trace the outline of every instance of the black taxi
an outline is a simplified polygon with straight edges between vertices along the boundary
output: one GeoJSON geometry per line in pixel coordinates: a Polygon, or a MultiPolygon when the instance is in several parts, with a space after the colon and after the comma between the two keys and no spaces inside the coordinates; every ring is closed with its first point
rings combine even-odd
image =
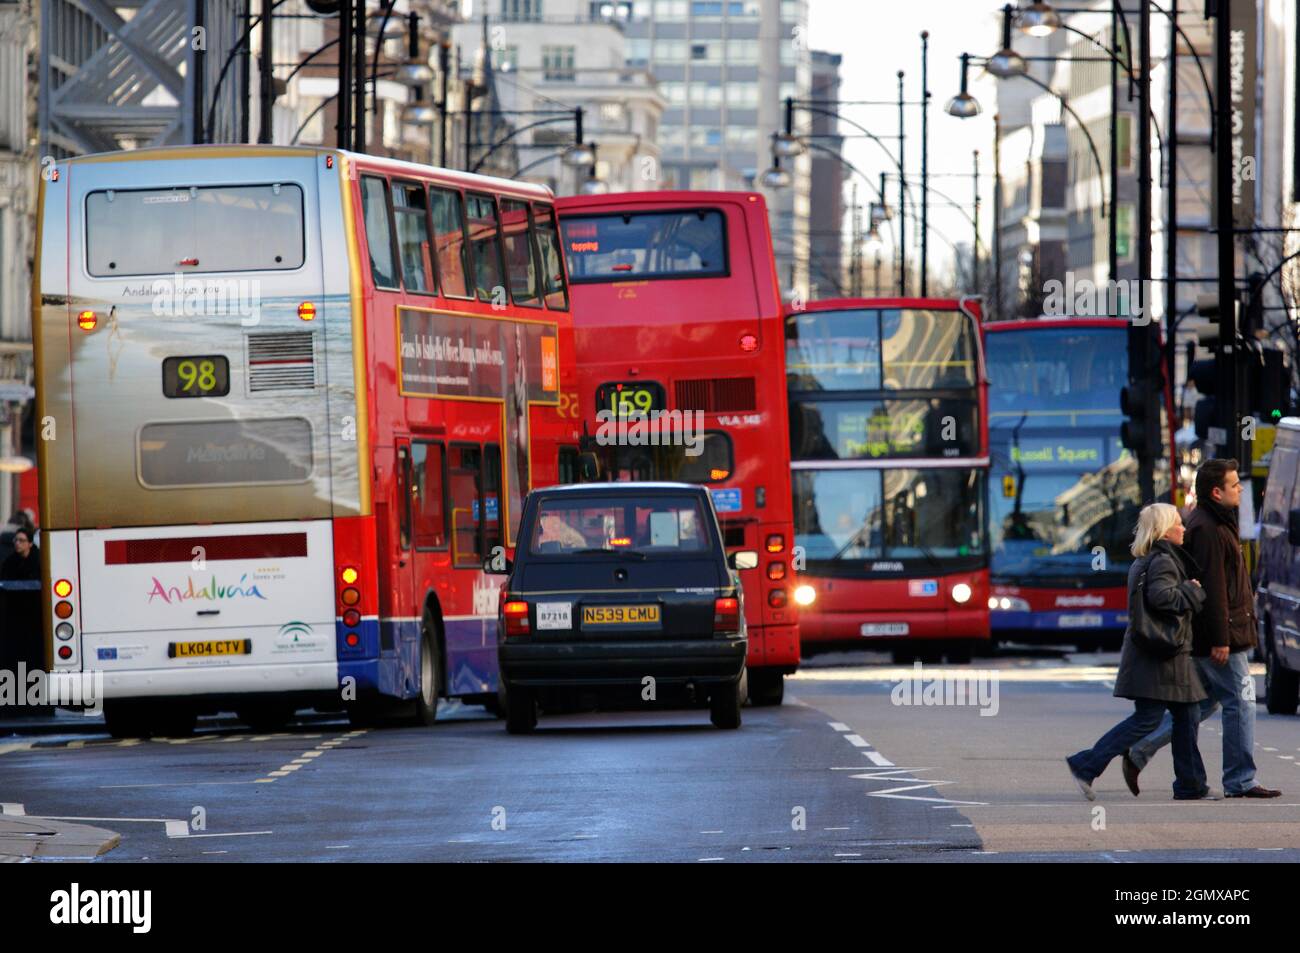
{"type": "Polygon", "coordinates": [[[500,595],[498,625],[499,695],[510,733],[530,732],[549,700],[578,689],[643,702],[648,706],[707,703],[715,727],[738,728],[747,692],[746,659],[747,642],[742,589],[733,570],[753,569],[759,562],[755,551],[726,554],[711,498],[703,487],[685,484],[621,482],[553,487],[532,491],[525,502],[513,561],[490,556],[483,569],[507,576],[500,595]]]}

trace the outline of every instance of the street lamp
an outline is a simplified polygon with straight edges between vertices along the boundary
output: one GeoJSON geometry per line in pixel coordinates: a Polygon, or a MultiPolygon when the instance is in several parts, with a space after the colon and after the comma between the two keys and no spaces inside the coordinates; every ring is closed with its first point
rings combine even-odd
{"type": "Polygon", "coordinates": [[[784,132],[773,135],[772,154],[777,158],[794,158],[805,152],[803,142],[794,134],[790,132],[784,132]]]}
{"type": "Polygon", "coordinates": [[[1000,79],[1004,79],[1025,74],[1027,70],[1027,64],[1024,58],[1012,48],[1011,33],[1012,7],[1008,4],[1003,9],[1002,48],[986,61],[986,71],[1000,79]]]}
{"type": "Polygon", "coordinates": [[[608,183],[604,180],[598,177],[596,157],[597,153],[597,143],[589,143],[591,154],[591,161],[588,168],[588,174],[581,186],[581,194],[592,195],[606,194],[610,191],[608,183]]]}
{"type": "Polygon", "coordinates": [[[1020,29],[1027,35],[1041,38],[1049,36],[1061,26],[1061,19],[1049,2],[1035,2],[1019,11],[1020,29]]]}
{"type": "Polygon", "coordinates": [[[566,165],[572,168],[592,167],[596,160],[595,150],[591,144],[579,141],[567,148],[561,156],[561,161],[566,165]]]}
{"type": "Polygon", "coordinates": [[[972,118],[980,114],[981,110],[980,104],[968,91],[968,76],[970,55],[964,52],[961,56],[961,67],[960,92],[951,99],[946,107],[946,111],[949,115],[963,119],[972,118]]]}

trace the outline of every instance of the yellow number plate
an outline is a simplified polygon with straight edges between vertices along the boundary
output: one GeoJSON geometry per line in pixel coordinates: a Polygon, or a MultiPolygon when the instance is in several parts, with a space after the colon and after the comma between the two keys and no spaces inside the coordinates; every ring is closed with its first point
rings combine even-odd
{"type": "Polygon", "coordinates": [[[235,639],[233,640],[217,640],[193,642],[169,643],[168,652],[168,658],[189,658],[247,654],[251,654],[251,639],[235,639]]]}
{"type": "Polygon", "coordinates": [[[637,606],[600,606],[584,607],[582,619],[584,625],[624,624],[658,624],[660,620],[660,607],[656,605],[641,605],[637,606]]]}

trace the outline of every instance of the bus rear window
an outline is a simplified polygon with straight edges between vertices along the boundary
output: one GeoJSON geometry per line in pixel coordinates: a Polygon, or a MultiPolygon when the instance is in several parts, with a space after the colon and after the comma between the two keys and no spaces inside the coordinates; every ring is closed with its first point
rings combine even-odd
{"type": "Polygon", "coordinates": [[[722,212],[716,208],[684,211],[635,213],[563,218],[561,224],[565,252],[571,282],[606,282],[630,279],[715,277],[727,275],[726,232],[722,212]]]}
{"type": "Polygon", "coordinates": [[[305,252],[303,194],[299,185],[278,184],[137,190],[103,190],[90,193],[86,200],[86,244],[87,270],[93,277],[106,277],[215,272],[292,270],[302,266],[305,252]]]}
{"type": "Polygon", "coordinates": [[[151,488],[220,486],[225,485],[291,483],[306,481],[313,470],[311,424],[301,417],[268,419],[155,422],[142,427],[139,436],[139,471],[141,483],[151,488]]]}

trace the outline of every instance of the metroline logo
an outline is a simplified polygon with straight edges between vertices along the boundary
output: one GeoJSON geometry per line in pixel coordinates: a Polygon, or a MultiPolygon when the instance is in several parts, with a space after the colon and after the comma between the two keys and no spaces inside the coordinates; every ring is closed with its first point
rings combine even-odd
{"type": "Polygon", "coordinates": [[[70,925],[87,924],[130,924],[134,933],[148,933],[151,928],[151,890],[91,890],[81,891],[78,883],[73,882],[69,890],[56,890],[51,895],[50,921],[54,924],[70,925]]]}

